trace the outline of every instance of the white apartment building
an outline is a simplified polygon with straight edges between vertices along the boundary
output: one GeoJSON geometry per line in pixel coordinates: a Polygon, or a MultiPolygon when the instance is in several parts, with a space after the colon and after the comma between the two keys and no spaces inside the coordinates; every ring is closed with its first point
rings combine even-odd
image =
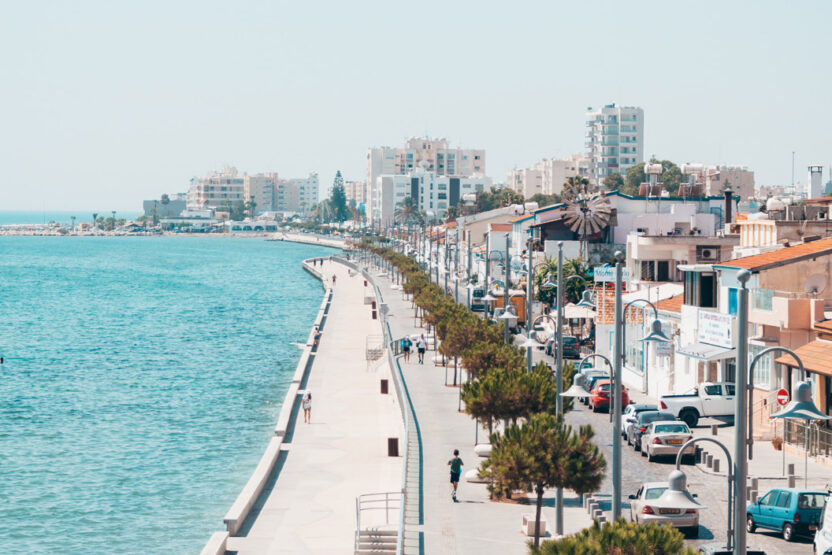
{"type": "Polygon", "coordinates": [[[433,172],[420,168],[404,175],[382,175],[377,178],[377,194],[374,206],[379,221],[386,225],[393,224],[396,207],[407,197],[413,198],[420,210],[424,211],[430,221],[435,218],[443,218],[448,208],[457,205],[465,194],[489,190],[493,184],[491,178],[482,175],[467,177],[438,176],[433,172]]]}
{"type": "Polygon", "coordinates": [[[239,174],[235,167],[227,167],[219,172],[214,172],[205,176],[192,178],[186,198],[186,205],[188,210],[217,209],[223,209],[239,201],[245,201],[245,177],[239,174]]]}
{"type": "Polygon", "coordinates": [[[475,175],[484,175],[486,171],[485,160],[485,151],[481,149],[467,149],[456,147],[449,147],[447,139],[443,138],[434,139],[413,137],[405,141],[404,147],[382,147],[369,149],[367,156],[367,175],[366,182],[370,188],[367,199],[369,204],[368,216],[379,222],[382,217],[380,205],[382,192],[378,188],[380,183],[378,177],[384,175],[405,175],[422,168],[438,177],[465,177],[475,175]]]}
{"type": "Polygon", "coordinates": [[[642,108],[621,106],[612,103],[597,110],[587,109],[586,138],[587,156],[590,160],[590,181],[597,185],[601,185],[604,177],[616,173],[625,174],[628,168],[644,161],[644,113],[642,108]]]}
{"type": "Polygon", "coordinates": [[[319,178],[317,172],[312,172],[305,178],[298,178],[282,179],[277,182],[275,193],[274,209],[277,211],[288,211],[305,213],[317,204],[319,200],[319,178]]]}
{"type": "Polygon", "coordinates": [[[255,213],[260,214],[264,212],[270,212],[274,210],[275,203],[274,202],[277,185],[279,180],[277,172],[271,172],[267,173],[260,173],[253,175],[244,175],[244,197],[246,201],[253,200],[255,204],[255,213]]]}
{"type": "Polygon", "coordinates": [[[355,202],[356,206],[366,205],[368,201],[366,181],[352,181],[348,180],[344,182],[345,195],[348,202],[353,201],[355,202]]]}
{"type": "Polygon", "coordinates": [[[569,158],[561,159],[554,158],[540,160],[528,168],[516,169],[507,174],[506,186],[528,198],[536,194],[552,195],[550,194],[562,194],[564,183],[571,177],[581,176],[589,177],[590,169],[590,160],[582,154],[573,154],[569,158]]]}
{"type": "Polygon", "coordinates": [[[686,177],[685,183],[690,187],[707,196],[717,196],[722,195],[726,187],[730,187],[733,194],[743,200],[747,200],[755,196],[755,181],[754,172],[746,166],[712,165],[705,165],[697,163],[686,163],[681,165],[681,171],[686,177]]]}

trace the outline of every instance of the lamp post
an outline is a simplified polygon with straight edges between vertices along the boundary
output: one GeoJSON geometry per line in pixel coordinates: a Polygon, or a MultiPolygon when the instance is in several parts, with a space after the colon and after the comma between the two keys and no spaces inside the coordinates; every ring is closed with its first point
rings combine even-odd
{"type": "MultiPolygon", "coordinates": [[[[622,253],[618,250],[615,254],[615,281],[614,304],[614,315],[616,326],[614,337],[613,392],[613,400],[621,400],[622,358],[622,300],[621,296],[622,276],[622,253]]],[[[614,425],[613,431],[612,470],[613,497],[612,504],[612,520],[616,521],[621,515],[621,438],[619,433],[621,417],[621,402],[613,402],[614,413],[613,417],[614,425]]]]}
{"type": "MultiPolygon", "coordinates": [[[[721,448],[726,455],[728,467],[727,477],[728,491],[727,541],[726,548],[730,550],[732,547],[732,539],[734,535],[732,528],[732,522],[736,523],[738,521],[732,518],[732,502],[733,498],[732,489],[734,482],[731,471],[732,469],[732,458],[729,450],[724,444],[714,438],[708,437],[699,437],[688,440],[679,450],[676,457],[676,471],[681,472],[681,462],[683,454],[688,447],[700,442],[710,442],[715,444],[721,448]]],[[[740,511],[739,507],[744,505],[744,499],[742,505],[735,505],[734,512],[739,514],[744,515],[746,511],[740,511]]],[[[745,549],[739,551],[735,549],[735,553],[745,555],[745,549]]],[[[743,537],[745,532],[744,526],[740,526],[743,532],[743,537]]]]}
{"type": "Polygon", "coordinates": [[[735,417],[735,452],[734,475],[734,525],[735,541],[734,552],[738,555],[745,555],[747,548],[744,512],[738,509],[745,504],[747,463],[746,456],[746,414],[748,365],[747,348],[748,316],[748,294],[747,283],[751,276],[751,272],[744,269],[737,274],[737,279],[741,286],[737,294],[738,331],[737,335],[735,417]]]}
{"type": "MultiPolygon", "coordinates": [[[[626,317],[627,311],[631,305],[641,302],[648,304],[653,309],[654,315],[654,319],[651,325],[651,332],[640,340],[642,343],[655,342],[670,342],[670,338],[662,331],[661,323],[658,317],[658,311],[656,306],[650,301],[646,299],[635,299],[630,301],[624,306],[622,314],[626,317]]],[[[648,386],[648,380],[647,367],[645,366],[642,378],[642,392],[647,394],[648,386]]],[[[626,324],[622,321],[622,344],[626,347],[626,324]]],[[[622,353],[625,359],[623,362],[626,362],[626,351],[622,353]]]]}
{"type": "MultiPolygon", "coordinates": [[[[508,311],[509,297],[510,267],[509,246],[510,248],[510,237],[507,232],[505,235],[505,249],[504,272],[504,315],[508,311]]],[[[509,341],[509,332],[508,319],[505,319],[504,324],[504,339],[506,345],[509,341]]]]}
{"type": "Polygon", "coordinates": [[[471,298],[472,294],[471,279],[471,266],[472,262],[471,241],[471,233],[469,229],[467,240],[467,285],[468,283],[467,292],[467,304],[469,311],[471,308],[471,298]]]}

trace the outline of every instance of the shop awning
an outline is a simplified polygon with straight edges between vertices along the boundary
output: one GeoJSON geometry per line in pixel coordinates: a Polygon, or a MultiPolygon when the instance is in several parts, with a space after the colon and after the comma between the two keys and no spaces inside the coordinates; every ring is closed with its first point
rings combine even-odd
{"type": "Polygon", "coordinates": [[[714,361],[736,357],[736,349],[728,349],[703,343],[696,342],[676,349],[677,353],[699,360],[706,361],[714,361]]]}

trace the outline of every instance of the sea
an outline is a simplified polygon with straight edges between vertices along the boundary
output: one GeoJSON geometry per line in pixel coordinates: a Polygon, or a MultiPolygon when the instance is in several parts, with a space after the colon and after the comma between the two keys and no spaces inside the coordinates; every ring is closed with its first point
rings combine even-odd
{"type": "Polygon", "coordinates": [[[5,553],[175,553],[198,553],[212,532],[223,529],[223,517],[253,471],[268,442],[293,373],[323,295],[319,282],[301,269],[302,259],[337,252],[329,248],[250,238],[184,237],[22,237],[0,237],[0,355],[6,360],[0,367],[0,545],[5,553]]]}
{"type": "MultiPolygon", "coordinates": [[[[76,218],[75,223],[79,224],[84,221],[91,222],[93,213],[97,213],[99,217],[103,217],[107,218],[112,216],[112,210],[90,211],[4,211],[0,210],[0,226],[5,225],[25,225],[48,224],[52,222],[68,225],[72,225],[72,216],[76,218]]],[[[118,219],[134,220],[143,214],[143,212],[131,211],[116,211],[115,217],[118,219]]]]}

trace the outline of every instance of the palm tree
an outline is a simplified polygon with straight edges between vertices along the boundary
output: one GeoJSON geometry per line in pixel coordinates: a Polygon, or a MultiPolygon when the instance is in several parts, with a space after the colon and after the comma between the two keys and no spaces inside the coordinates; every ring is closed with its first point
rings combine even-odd
{"type": "Polygon", "coordinates": [[[589,192],[589,182],[587,178],[580,176],[573,176],[575,177],[570,177],[564,185],[562,193],[562,200],[566,202],[572,202],[578,199],[581,194],[585,194],[589,192]]]}
{"type": "Polygon", "coordinates": [[[399,223],[414,223],[421,224],[424,220],[423,215],[419,209],[417,204],[411,196],[407,196],[399,203],[397,205],[394,212],[394,220],[399,223]]]}
{"type": "Polygon", "coordinates": [[[97,221],[98,213],[93,213],[92,216],[93,216],[92,227],[95,228],[96,226],[97,221]]]}

